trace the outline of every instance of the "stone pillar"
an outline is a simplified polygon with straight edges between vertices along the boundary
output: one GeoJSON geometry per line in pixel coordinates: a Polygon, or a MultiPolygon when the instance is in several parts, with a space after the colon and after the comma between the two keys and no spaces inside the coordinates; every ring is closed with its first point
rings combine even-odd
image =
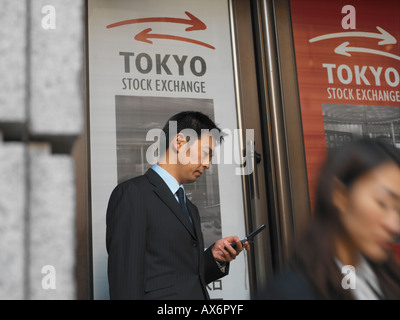
{"type": "Polygon", "coordinates": [[[25,237],[26,189],[26,146],[22,141],[10,142],[3,142],[3,139],[10,137],[20,139],[23,126],[26,120],[26,18],[26,1],[4,0],[0,2],[0,72],[1,76],[0,95],[0,264],[1,268],[0,277],[0,299],[21,299],[25,297],[26,270],[25,260],[26,256],[25,245],[26,241],[25,237]]]}
{"type": "Polygon", "coordinates": [[[0,0],[0,71],[2,78],[0,89],[0,263],[0,299],[76,299],[76,201],[75,166],[71,151],[76,139],[83,133],[84,115],[84,53],[84,0],[0,0]]]}
{"type": "Polygon", "coordinates": [[[26,120],[26,107],[25,103],[26,85],[26,68],[27,64],[26,57],[26,46],[27,42],[26,27],[26,12],[27,8],[25,0],[1,0],[0,5],[0,65],[1,82],[0,89],[0,122],[14,123],[24,123],[26,120]]]}
{"type": "Polygon", "coordinates": [[[26,270],[24,266],[25,260],[25,239],[24,234],[26,225],[25,224],[26,175],[25,156],[25,145],[22,143],[4,143],[0,140],[0,264],[1,268],[0,277],[0,299],[7,299],[18,300],[24,298],[25,272],[26,270]]]}
{"type": "Polygon", "coordinates": [[[76,294],[75,275],[74,271],[75,265],[75,199],[74,168],[72,158],[68,155],[52,155],[46,147],[30,145],[30,200],[29,204],[30,222],[29,250],[30,254],[29,283],[30,292],[29,299],[74,299],[76,294]]]}
{"type": "Polygon", "coordinates": [[[30,78],[30,133],[34,135],[59,135],[64,136],[69,135],[76,136],[81,133],[83,121],[83,110],[82,106],[83,96],[82,88],[84,80],[82,72],[84,41],[84,29],[83,0],[33,0],[30,5],[30,63],[31,67],[30,78]],[[54,16],[55,21],[53,26],[51,20],[54,16]]]}

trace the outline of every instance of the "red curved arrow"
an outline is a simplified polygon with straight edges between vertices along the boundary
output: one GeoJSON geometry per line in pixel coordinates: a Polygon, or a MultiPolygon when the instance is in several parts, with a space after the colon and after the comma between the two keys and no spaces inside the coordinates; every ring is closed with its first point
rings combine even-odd
{"type": "Polygon", "coordinates": [[[151,28],[147,28],[139,33],[134,37],[135,40],[144,42],[152,44],[153,42],[149,40],[150,38],[159,39],[169,39],[173,40],[182,41],[193,43],[199,45],[204,46],[211,49],[215,49],[215,47],[203,42],[188,38],[170,35],[158,34],[151,34],[149,33],[153,30],[151,28]]]}
{"type": "Polygon", "coordinates": [[[185,31],[204,30],[206,29],[206,25],[199,19],[190,13],[186,11],[185,10],[185,14],[190,18],[188,19],[162,17],[144,18],[132,19],[118,22],[108,25],[107,24],[107,28],[112,28],[124,25],[139,23],[152,22],[165,22],[174,23],[187,24],[192,26],[186,28],[185,31]]]}

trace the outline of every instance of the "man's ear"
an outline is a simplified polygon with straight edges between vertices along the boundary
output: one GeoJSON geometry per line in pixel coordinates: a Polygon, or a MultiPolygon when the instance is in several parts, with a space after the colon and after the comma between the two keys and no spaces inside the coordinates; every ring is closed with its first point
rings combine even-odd
{"type": "Polygon", "coordinates": [[[176,153],[179,153],[179,151],[187,142],[185,137],[182,133],[178,133],[174,138],[171,143],[171,145],[176,153]]]}
{"type": "Polygon", "coordinates": [[[332,196],[332,200],[334,205],[339,211],[340,212],[346,212],[348,204],[348,198],[349,194],[348,189],[343,183],[342,181],[335,177],[334,180],[334,184],[332,196]]]}

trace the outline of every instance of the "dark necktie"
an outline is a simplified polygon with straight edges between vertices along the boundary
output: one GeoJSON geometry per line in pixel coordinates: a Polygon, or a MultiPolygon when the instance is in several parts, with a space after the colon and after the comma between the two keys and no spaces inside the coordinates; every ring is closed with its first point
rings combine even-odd
{"type": "Polygon", "coordinates": [[[190,215],[189,211],[185,202],[184,196],[184,192],[182,188],[180,187],[176,193],[178,197],[180,205],[183,211],[191,223],[192,223],[192,219],[190,215]]]}

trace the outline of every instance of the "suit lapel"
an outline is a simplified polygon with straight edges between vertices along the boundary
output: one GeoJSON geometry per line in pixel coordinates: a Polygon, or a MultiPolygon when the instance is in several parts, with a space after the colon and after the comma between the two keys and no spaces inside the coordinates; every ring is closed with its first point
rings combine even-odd
{"type": "Polygon", "coordinates": [[[201,245],[201,248],[205,249],[204,248],[203,238],[201,232],[201,223],[198,211],[192,203],[187,198],[188,209],[190,210],[192,219],[193,219],[193,224],[197,238],[201,245]]]}
{"type": "MultiPolygon", "coordinates": [[[[177,218],[185,227],[189,231],[193,238],[197,238],[194,233],[190,222],[185,215],[176,199],[166,184],[160,176],[150,168],[145,174],[149,180],[154,186],[154,191],[157,195],[168,207],[174,214],[177,218]]],[[[198,225],[195,222],[194,225],[198,225]]]]}

